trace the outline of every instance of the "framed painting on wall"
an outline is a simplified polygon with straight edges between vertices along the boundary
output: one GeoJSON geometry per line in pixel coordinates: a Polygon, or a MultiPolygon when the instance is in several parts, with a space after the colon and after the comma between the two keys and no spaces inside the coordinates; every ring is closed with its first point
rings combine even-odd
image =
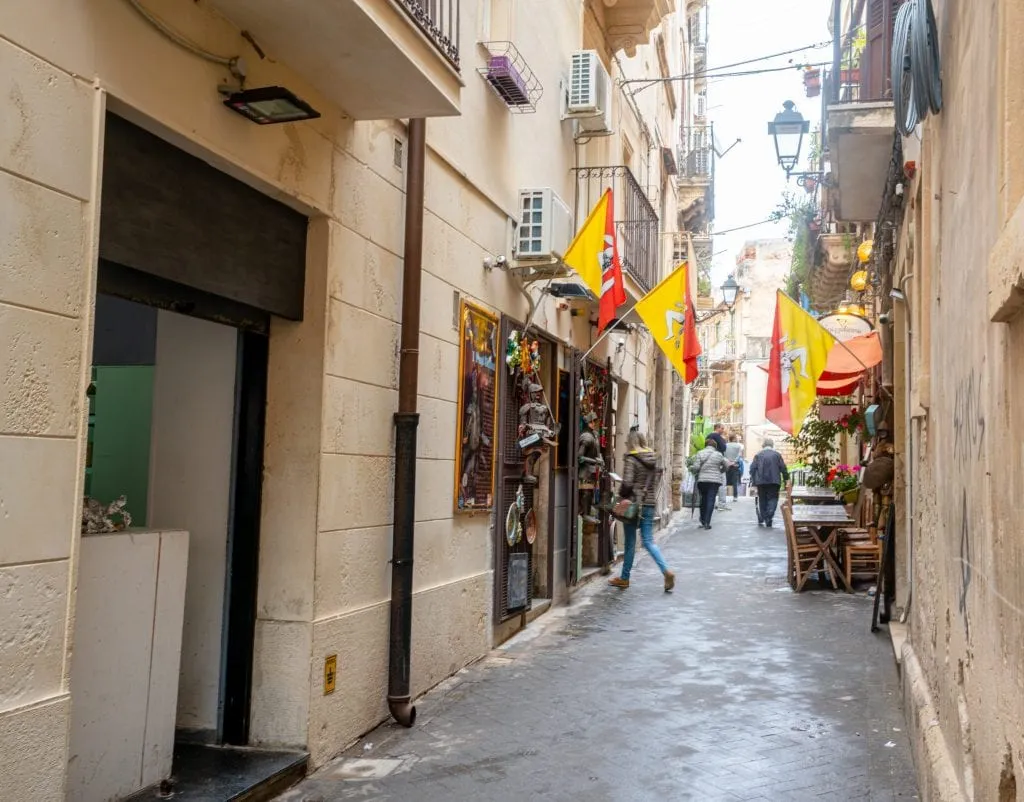
{"type": "Polygon", "coordinates": [[[496,409],[497,356],[498,350],[498,319],[488,311],[462,300],[460,311],[459,383],[455,478],[455,512],[489,511],[493,506],[496,409]]]}

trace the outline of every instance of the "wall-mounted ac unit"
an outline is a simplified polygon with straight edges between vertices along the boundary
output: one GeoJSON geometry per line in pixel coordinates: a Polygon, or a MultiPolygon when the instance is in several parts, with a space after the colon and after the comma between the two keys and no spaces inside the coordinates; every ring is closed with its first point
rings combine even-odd
{"type": "Polygon", "coordinates": [[[561,258],[571,242],[574,234],[572,215],[568,206],[551,188],[522,189],[519,194],[520,200],[520,217],[516,240],[516,259],[520,261],[535,260],[548,260],[561,258]]]}
{"type": "Polygon", "coordinates": [[[575,51],[571,56],[570,71],[565,101],[565,117],[576,121],[576,136],[595,136],[610,135],[612,131],[612,82],[596,50],[591,50],[575,51]]]}

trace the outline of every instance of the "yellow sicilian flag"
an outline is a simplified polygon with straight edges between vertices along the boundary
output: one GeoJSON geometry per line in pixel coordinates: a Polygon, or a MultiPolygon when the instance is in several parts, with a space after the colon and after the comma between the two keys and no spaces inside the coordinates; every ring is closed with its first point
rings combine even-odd
{"type": "Polygon", "coordinates": [[[563,262],[578,274],[599,300],[598,332],[602,331],[614,319],[616,309],[626,301],[626,297],[617,248],[614,223],[614,205],[612,191],[609,187],[604,193],[590,214],[563,257],[563,262]]]}
{"type": "Polygon", "coordinates": [[[635,309],[670,362],[683,378],[685,383],[690,383],[698,376],[697,360],[701,350],[696,331],[692,300],[689,290],[688,262],[683,263],[637,303],[635,309]]]}
{"type": "Polygon", "coordinates": [[[765,416],[782,429],[792,435],[798,435],[805,419],[816,399],[817,383],[826,366],[829,353],[835,343],[833,336],[811,315],[785,294],[778,291],[772,339],[765,416]]]}

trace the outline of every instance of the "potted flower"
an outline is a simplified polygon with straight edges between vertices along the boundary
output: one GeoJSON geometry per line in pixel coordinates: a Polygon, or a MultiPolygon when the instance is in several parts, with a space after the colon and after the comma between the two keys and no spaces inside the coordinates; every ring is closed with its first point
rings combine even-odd
{"type": "Polygon", "coordinates": [[[803,78],[805,86],[805,93],[808,98],[816,97],[820,94],[821,88],[821,73],[820,68],[816,67],[806,66],[803,72],[803,78]]]}
{"type": "Polygon", "coordinates": [[[831,469],[827,476],[827,482],[830,488],[847,504],[855,504],[859,495],[859,490],[857,474],[860,470],[859,466],[853,466],[842,464],[831,469]]]}
{"type": "Polygon", "coordinates": [[[858,435],[862,433],[865,427],[865,419],[863,413],[854,406],[848,414],[841,417],[838,422],[840,426],[850,435],[858,435]]]}

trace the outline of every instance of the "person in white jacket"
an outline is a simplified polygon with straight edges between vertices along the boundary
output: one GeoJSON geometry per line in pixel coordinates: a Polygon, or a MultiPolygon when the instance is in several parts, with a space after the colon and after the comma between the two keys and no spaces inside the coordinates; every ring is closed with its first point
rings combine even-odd
{"type": "Polygon", "coordinates": [[[700,521],[702,528],[711,530],[711,519],[716,506],[717,495],[720,487],[725,482],[726,461],[724,456],[712,441],[708,441],[704,449],[692,458],[692,470],[696,474],[697,484],[700,494],[700,521]]]}

